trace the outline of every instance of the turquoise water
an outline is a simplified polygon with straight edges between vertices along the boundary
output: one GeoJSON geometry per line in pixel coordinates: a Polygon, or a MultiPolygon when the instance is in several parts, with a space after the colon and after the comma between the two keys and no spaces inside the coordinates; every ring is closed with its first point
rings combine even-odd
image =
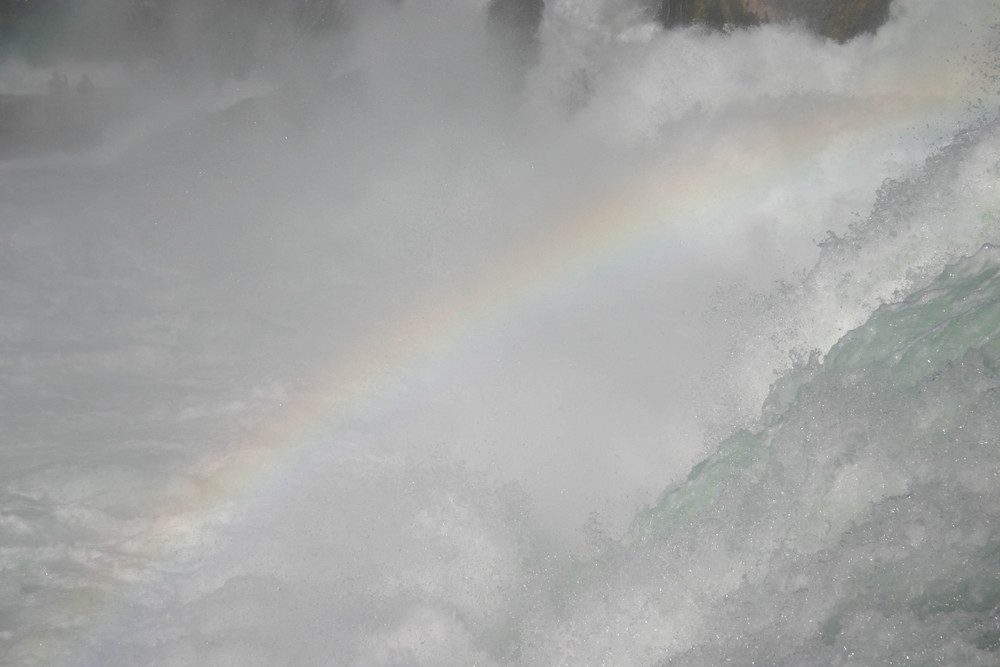
{"type": "MultiPolygon", "coordinates": [[[[737,636],[680,651],[675,664],[765,663],[840,664],[856,660],[866,664],[990,664],[996,660],[1000,606],[1000,536],[995,529],[999,506],[996,488],[1000,451],[996,438],[1000,301],[1000,252],[989,246],[951,266],[928,286],[876,311],[864,325],[846,335],[821,360],[815,359],[780,380],[768,403],[767,427],[755,432],[741,432],[723,441],[718,452],[695,467],[687,480],[666,490],[655,506],[637,516],[626,541],[627,548],[606,566],[645,569],[657,560],[706,584],[694,603],[706,621],[695,636],[741,629],[737,636]]],[[[692,595],[685,585],[677,595],[692,595]]]]}

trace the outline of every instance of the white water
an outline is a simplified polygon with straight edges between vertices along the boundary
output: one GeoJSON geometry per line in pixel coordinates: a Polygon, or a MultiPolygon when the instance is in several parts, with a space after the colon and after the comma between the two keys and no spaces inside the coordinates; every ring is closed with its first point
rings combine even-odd
{"type": "MultiPolygon", "coordinates": [[[[8,161],[0,166],[2,342],[0,474],[0,660],[2,664],[341,665],[840,664],[992,664],[997,646],[995,270],[1000,198],[1000,129],[995,125],[998,9],[990,2],[896,1],[892,21],[877,34],[836,46],[784,25],[727,34],[655,30],[633,5],[594,0],[547,5],[538,61],[520,88],[486,40],[483,7],[453,1],[369,9],[334,43],[297,41],[274,28],[249,79],[207,83],[150,65],[97,65],[77,59],[61,65],[129,98],[101,144],[85,152],[8,161]],[[519,297],[460,327],[429,360],[395,359],[386,377],[352,376],[350,355],[414,317],[430,319],[493,275],[524,286],[519,297]],[[633,249],[587,255],[536,282],[504,267],[596,217],[605,231],[629,225],[638,200],[662,222],[633,249]],[[272,428],[312,396],[366,380],[378,385],[324,429],[272,428]],[[225,485],[227,471],[274,448],[279,475],[225,485]],[[667,186],[694,172],[695,186],[667,186]]],[[[16,62],[4,69],[9,93],[49,74],[16,62]]],[[[188,66],[203,45],[191,33],[188,66]]]]}

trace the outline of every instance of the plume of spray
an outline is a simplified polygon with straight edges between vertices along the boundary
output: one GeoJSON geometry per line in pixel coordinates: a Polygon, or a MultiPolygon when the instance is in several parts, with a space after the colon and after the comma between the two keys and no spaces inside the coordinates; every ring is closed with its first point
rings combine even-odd
{"type": "MultiPolygon", "coordinates": [[[[493,665],[515,652],[515,620],[535,599],[518,595],[532,551],[583,549],[578,529],[596,511],[603,531],[621,535],[632,514],[710,448],[708,435],[754,419],[776,369],[788,364],[790,350],[824,348],[888,294],[897,274],[872,275],[859,310],[841,314],[858,293],[833,293],[821,277],[871,269],[871,257],[816,247],[829,229],[842,239],[855,216],[873,210],[885,175],[907,176],[966,119],[982,82],[974,69],[953,64],[984,51],[990,3],[909,2],[880,33],[839,46],[784,24],[722,35],[695,28],[665,32],[652,23],[646,2],[547,2],[539,30],[537,63],[519,79],[525,62],[489,36],[487,2],[338,3],[329,28],[306,30],[278,3],[238,11],[220,2],[164,4],[158,54],[84,54],[67,41],[64,60],[79,67],[111,57],[145,110],[107,129],[106,145],[73,159],[111,176],[84,215],[93,235],[151,273],[160,271],[177,281],[163,300],[178,330],[198,330],[180,353],[189,366],[213,368],[230,383],[282,381],[276,404],[227,441],[192,444],[186,483],[174,483],[127,548],[154,563],[138,575],[147,613],[130,626],[116,605],[100,617],[110,639],[93,653],[113,665],[115,642],[135,630],[137,656],[157,651],[175,664],[294,659],[369,664],[420,657],[425,665],[461,658],[493,665]],[[965,48],[948,63],[924,54],[924,38],[965,48]],[[799,281],[824,253],[801,298],[786,299],[774,283],[799,281]],[[316,622],[300,626],[299,603],[316,622]]],[[[941,251],[916,258],[928,271],[973,241],[940,238],[941,251]]],[[[91,36],[115,44],[116,22],[94,21],[91,36]]],[[[128,279],[136,292],[155,291],[148,273],[128,279]]]]}
{"type": "MultiPolygon", "coordinates": [[[[763,360],[731,359],[730,350],[771,334],[746,331],[739,303],[756,303],[738,283],[761,293],[814,263],[825,231],[843,232],[855,211],[869,211],[881,178],[919,162],[923,133],[889,133],[920,118],[949,125],[971,82],[926,68],[905,38],[916,24],[960,25],[982,9],[975,5],[943,24],[933,3],[908,7],[883,32],[843,45],[824,43],[793,26],[769,26],[733,34],[706,34],[697,28],[666,33],[654,27],[643,4],[603,3],[549,3],[541,27],[539,61],[520,91],[492,74],[505,63],[488,49],[486,3],[413,3],[339,6],[345,25],[322,38],[297,36],[273,5],[254,9],[269,20],[237,19],[232,29],[253,43],[250,71],[233,70],[226,94],[201,95],[177,117],[155,162],[135,172],[153,180],[158,248],[199,283],[198,306],[244,308],[267,320],[286,322],[318,350],[288,361],[300,368],[319,365],[318,385],[357,382],[338,377],[339,355],[363,338],[392,339],[408,320],[424,322],[425,336],[446,336],[432,323],[465,308],[466,332],[442,346],[431,372],[406,360],[393,361],[394,384],[405,397],[374,406],[367,425],[416,450],[445,442],[462,458],[527,485],[550,529],[577,525],[595,505],[621,521],[704,450],[704,428],[752,419],[772,375],[792,349],[817,347],[809,325],[763,360]],[[200,104],[226,108],[203,120],[184,121],[200,104]],[[878,167],[870,171],[846,168],[862,154],[878,167]]],[[[177,6],[171,13],[172,39],[188,57],[212,53],[210,7],[177,6]]]]}

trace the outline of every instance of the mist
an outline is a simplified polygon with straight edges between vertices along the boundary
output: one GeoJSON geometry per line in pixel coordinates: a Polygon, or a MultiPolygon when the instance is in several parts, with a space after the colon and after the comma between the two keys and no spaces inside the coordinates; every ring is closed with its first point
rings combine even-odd
{"type": "MultiPolygon", "coordinates": [[[[647,3],[555,0],[546,4],[536,36],[511,40],[481,1],[280,3],[108,2],[49,4],[17,28],[24,39],[0,62],[0,95],[62,105],[73,118],[66,144],[24,141],[0,163],[4,451],[1,478],[3,664],[515,664],[557,654],[537,634],[566,632],[549,594],[574,576],[570,560],[599,558],[601,545],[623,538],[636,515],[736,429],[761,427],[761,407],[776,380],[825,352],[885,303],[926,285],[943,267],[989,243],[990,151],[949,171],[933,166],[963,128],[986,126],[996,111],[996,9],[988,3],[895,2],[881,30],[840,44],[791,22],[715,32],[700,25],[664,30],[647,3]],[[922,200],[899,183],[941,184],[922,200]],[[66,75],[67,90],[53,93],[53,74],[66,75]],[[944,226],[931,213],[946,209],[957,222],[944,226]]],[[[16,122],[0,129],[32,138],[35,126],[16,122]]]]}

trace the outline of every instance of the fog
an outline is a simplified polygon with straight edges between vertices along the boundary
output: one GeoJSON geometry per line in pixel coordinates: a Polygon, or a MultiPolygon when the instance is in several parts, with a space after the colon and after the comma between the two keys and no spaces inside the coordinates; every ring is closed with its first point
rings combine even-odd
{"type": "MultiPolygon", "coordinates": [[[[637,513],[738,427],[754,427],[772,382],[815,350],[821,355],[884,302],[906,293],[989,240],[982,227],[931,225],[847,252],[834,249],[885,203],[890,183],[915,179],[960,130],[991,119],[996,102],[996,8],[989,2],[896,1],[887,26],[842,45],[792,23],[743,30],[661,29],[644,3],[557,0],[547,3],[536,40],[513,41],[487,19],[486,1],[290,3],[107,2],[66,9],[0,63],[0,95],[55,99],[91,133],[78,143],[71,123],[66,146],[32,143],[0,162],[0,334],[3,340],[2,543],[0,650],[15,664],[514,664],[520,624],[543,604],[529,589],[550,589],[568,555],[592,554],[594,540],[620,539],[637,513]],[[66,75],[69,90],[52,92],[53,73],[66,75]]],[[[31,124],[8,123],[8,139],[31,124]]]]}

